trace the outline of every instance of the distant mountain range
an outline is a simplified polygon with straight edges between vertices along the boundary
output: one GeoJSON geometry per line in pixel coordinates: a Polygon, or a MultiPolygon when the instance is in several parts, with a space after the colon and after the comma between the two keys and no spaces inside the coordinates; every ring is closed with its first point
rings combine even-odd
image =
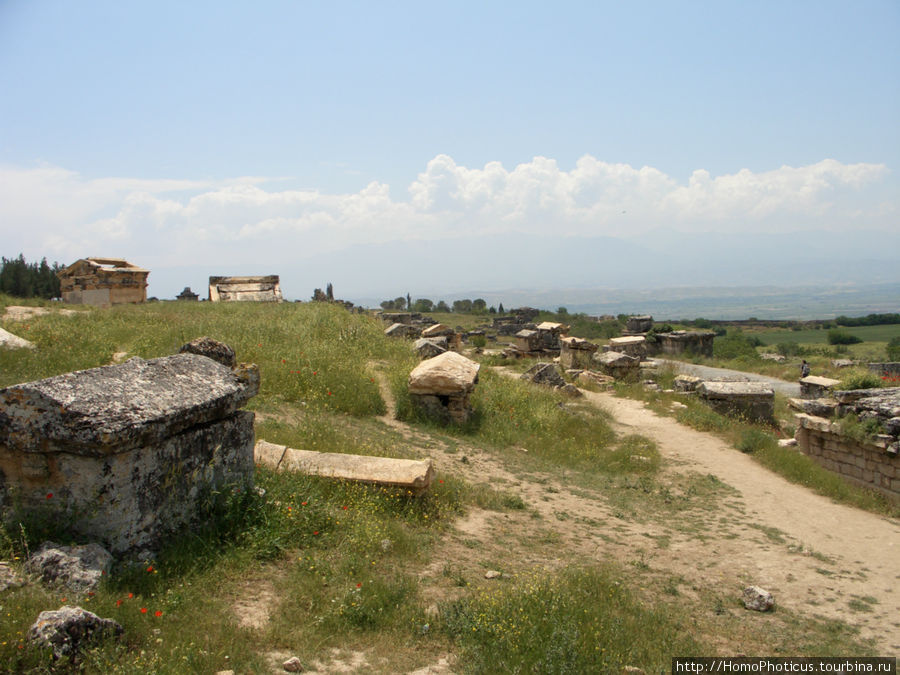
{"type": "Polygon", "coordinates": [[[382,300],[406,295],[435,301],[482,297],[491,305],[540,307],[592,313],[648,312],[667,318],[704,316],[708,318],[826,318],[840,314],[852,315],[900,310],[900,234],[870,231],[769,234],[688,234],[662,229],[637,237],[559,237],[516,234],[352,246],[341,251],[317,254],[293,252],[290,264],[248,265],[235,269],[171,268],[152,271],[150,294],[171,298],[189,283],[205,290],[206,278],[213,274],[280,274],[285,298],[308,300],[314,288],[333,282],[336,296],[366,306],[378,306],[382,300]]]}

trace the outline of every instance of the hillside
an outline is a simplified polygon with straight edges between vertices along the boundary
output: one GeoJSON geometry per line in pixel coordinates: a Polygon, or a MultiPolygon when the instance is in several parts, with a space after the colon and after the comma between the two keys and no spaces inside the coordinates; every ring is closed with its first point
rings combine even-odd
{"type": "MultiPolygon", "coordinates": [[[[827,501],[774,475],[715,436],[685,428],[631,400],[595,391],[577,400],[527,384],[485,361],[473,400],[476,419],[462,428],[438,426],[416,417],[406,391],[406,376],[417,362],[407,341],[385,339],[380,321],[323,303],[268,305],[163,302],[62,315],[50,304],[50,313],[17,321],[3,319],[0,326],[37,344],[35,351],[0,350],[0,387],[133,357],[169,356],[190,339],[204,334],[233,346],[239,360],[260,365],[261,392],[247,407],[256,413],[256,437],[309,450],[434,459],[438,478],[430,493],[418,499],[396,491],[256,470],[258,492],[213,497],[205,524],[138,565],[119,566],[95,595],[76,599],[82,605],[125,626],[124,638],[85,654],[84,672],[284,672],[280,663],[296,655],[309,672],[616,672],[630,664],[651,673],[669,669],[671,656],[753,654],[839,656],[896,653],[898,598],[892,590],[895,572],[883,543],[900,535],[897,521],[827,501]],[[777,610],[767,615],[744,610],[741,590],[754,583],[776,593],[777,610]]],[[[38,612],[74,601],[34,583],[0,594],[5,620],[0,626],[0,662],[15,670],[50,666],[47,657],[18,647],[38,612]]],[[[0,559],[16,564],[46,537],[67,537],[63,524],[30,520],[0,529],[0,559]]]]}

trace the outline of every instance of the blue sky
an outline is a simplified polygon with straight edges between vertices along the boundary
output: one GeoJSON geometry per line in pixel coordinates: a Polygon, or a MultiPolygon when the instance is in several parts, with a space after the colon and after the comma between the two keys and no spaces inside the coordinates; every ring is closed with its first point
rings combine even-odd
{"type": "Polygon", "coordinates": [[[88,255],[123,255],[155,270],[195,263],[276,266],[297,255],[364,244],[548,231],[571,236],[637,236],[661,227],[692,232],[897,231],[900,153],[900,5],[896,0],[848,2],[255,2],[71,2],[0,0],[0,233],[5,253],[70,261],[88,255]]]}

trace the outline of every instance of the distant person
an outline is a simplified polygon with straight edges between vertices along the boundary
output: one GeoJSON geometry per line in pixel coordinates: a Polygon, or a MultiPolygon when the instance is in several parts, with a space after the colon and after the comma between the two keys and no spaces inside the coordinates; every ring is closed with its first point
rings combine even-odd
{"type": "Polygon", "coordinates": [[[801,366],[801,378],[807,377],[810,373],[810,367],[808,363],[803,359],[801,366]]]}

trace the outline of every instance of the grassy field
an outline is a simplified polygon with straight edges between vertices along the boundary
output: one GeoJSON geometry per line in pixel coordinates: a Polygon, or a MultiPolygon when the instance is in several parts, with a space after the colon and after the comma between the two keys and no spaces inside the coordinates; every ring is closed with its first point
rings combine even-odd
{"type": "MultiPolygon", "coordinates": [[[[247,406],[257,414],[256,437],[305,449],[405,457],[436,457],[440,478],[422,499],[392,490],[256,470],[255,483],[264,491],[210,495],[197,528],[179,533],[149,559],[122,561],[95,594],[77,594],[32,583],[0,594],[0,669],[16,672],[159,673],[277,672],[288,655],[330,670],[343,660],[353,672],[407,672],[455,656],[461,672],[618,672],[625,664],[665,672],[674,654],[803,649],[820,654],[866,654],[872,649],[844,625],[805,619],[785,610],[761,625],[716,592],[696,588],[679,597],[684,581],[646,565],[599,559],[589,550],[567,549],[559,530],[577,528],[617,540],[616,526],[586,515],[589,509],[612,508],[618,516],[690,533],[716,518],[728,491],[702,476],[670,476],[653,442],[636,435],[617,436],[602,411],[484,369],[474,400],[475,420],[463,428],[437,426],[418,417],[406,396],[405,380],[415,362],[408,342],[385,339],[381,322],[328,304],[224,304],[163,302],[101,310],[86,309],[74,316],[48,315],[0,325],[36,343],[36,351],[0,350],[0,387],[136,356],[150,358],[175,353],[182,343],[204,334],[232,345],[241,361],[258,363],[262,377],[261,393],[247,406]],[[23,636],[40,611],[75,603],[124,625],[124,638],[89,649],[78,664],[30,649],[23,636]],[[547,511],[543,501],[567,491],[580,506],[574,511],[547,511]],[[398,420],[385,424],[381,382],[392,391],[398,420]],[[457,524],[471,517],[493,524],[479,536],[457,524]],[[503,569],[500,583],[484,580],[488,569],[503,569]]],[[[0,529],[0,557],[20,571],[28,553],[48,537],[67,544],[80,542],[62,523],[15,514],[0,529]]],[[[0,296],[0,307],[23,303],[0,296]]]]}
{"type": "MultiPolygon", "coordinates": [[[[797,331],[789,330],[764,330],[747,332],[757,337],[766,345],[777,345],[778,343],[795,342],[802,344],[819,345],[828,344],[828,329],[806,329],[797,331]]],[[[840,327],[841,331],[858,337],[865,342],[886,343],[892,338],[900,335],[900,325],[895,324],[883,325],[852,327],[840,327]]]]}

